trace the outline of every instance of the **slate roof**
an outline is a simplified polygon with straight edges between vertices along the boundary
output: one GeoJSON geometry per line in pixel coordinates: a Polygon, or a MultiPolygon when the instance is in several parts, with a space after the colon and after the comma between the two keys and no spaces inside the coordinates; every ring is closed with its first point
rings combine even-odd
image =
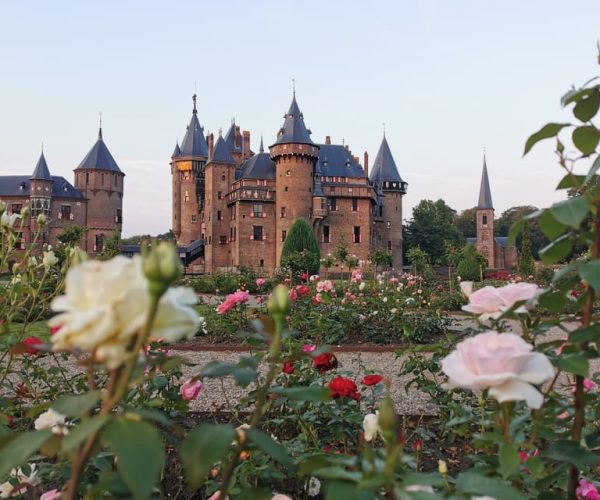
{"type": "Polygon", "coordinates": [[[230,153],[230,150],[228,145],[221,135],[219,136],[213,150],[212,155],[209,162],[221,163],[232,164],[236,164],[230,153]]]}
{"type": "MultiPolygon", "coordinates": [[[[0,197],[5,196],[9,197],[16,196],[29,196],[31,183],[29,176],[0,176],[0,197]]],[[[70,198],[83,199],[84,197],[82,193],[74,187],[62,176],[50,176],[53,182],[52,189],[52,197],[59,198],[70,198]]]]}
{"type": "Polygon", "coordinates": [[[195,94],[193,97],[194,104],[193,113],[189,124],[187,127],[185,135],[181,145],[181,156],[188,157],[201,157],[208,158],[208,147],[203,132],[203,128],[200,124],[197,117],[196,100],[195,94]]]}
{"type": "Polygon", "coordinates": [[[176,144],[174,151],[172,155],[172,158],[175,158],[181,156],[181,150],[177,141],[176,144]]]}
{"type": "Polygon", "coordinates": [[[231,125],[228,131],[225,136],[224,140],[227,146],[229,152],[242,152],[242,147],[241,142],[237,147],[235,144],[235,138],[236,134],[235,131],[236,125],[234,121],[232,121],[231,125]]]}
{"type": "MultiPolygon", "coordinates": [[[[503,237],[499,236],[501,237],[494,237],[494,241],[500,245],[502,247],[507,247],[508,245],[508,237],[503,237]]],[[[475,245],[477,240],[473,237],[468,237],[470,238],[466,238],[467,243],[475,245]]]]}
{"type": "Polygon", "coordinates": [[[39,159],[37,164],[30,178],[30,179],[52,181],[52,177],[49,170],[44,154],[42,152],[39,159]]]}
{"type": "Polygon", "coordinates": [[[489,181],[487,168],[485,156],[484,157],[483,168],[481,180],[479,198],[477,208],[482,209],[493,209],[493,206],[489,181]]]}
{"type": "Polygon", "coordinates": [[[102,134],[102,128],[100,128],[97,141],[76,169],[93,169],[104,170],[121,174],[123,174],[110,152],[103,139],[102,134]]]}
{"type": "Polygon", "coordinates": [[[262,152],[257,154],[256,154],[244,162],[240,168],[236,173],[236,180],[241,179],[275,179],[275,162],[270,158],[269,153],[262,152]]]}
{"type": "Polygon", "coordinates": [[[380,182],[391,181],[404,182],[400,176],[385,135],[384,136],[371,170],[369,177],[372,182],[380,182]]]}
{"type": "Polygon", "coordinates": [[[314,144],[310,137],[311,131],[305,127],[303,115],[298,106],[294,93],[292,102],[288,111],[284,116],[284,123],[278,134],[278,137],[274,145],[281,144],[314,144]]]}
{"type": "Polygon", "coordinates": [[[365,177],[365,172],[361,166],[353,157],[350,153],[343,145],[323,144],[319,144],[319,157],[315,166],[315,172],[320,172],[323,177],[365,177]]]}

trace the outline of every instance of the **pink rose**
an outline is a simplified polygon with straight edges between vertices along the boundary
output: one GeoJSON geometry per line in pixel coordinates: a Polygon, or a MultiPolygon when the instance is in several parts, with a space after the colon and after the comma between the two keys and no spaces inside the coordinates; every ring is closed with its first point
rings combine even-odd
{"type": "Polygon", "coordinates": [[[324,281],[319,281],[317,284],[316,288],[317,292],[321,293],[324,292],[331,292],[334,288],[333,284],[330,280],[326,280],[324,281]]]}
{"type": "MultiPolygon", "coordinates": [[[[529,305],[535,305],[537,299],[541,292],[541,289],[535,284],[522,282],[520,283],[512,283],[497,289],[497,293],[503,302],[505,309],[510,309],[518,302],[523,301],[527,301],[529,305]]],[[[514,311],[519,313],[526,312],[525,306],[523,305],[514,311]]]]}
{"type": "Polygon", "coordinates": [[[319,275],[311,275],[309,279],[310,282],[316,282],[320,280],[320,279],[319,275]]]}
{"type": "Polygon", "coordinates": [[[40,500],[58,500],[60,499],[62,495],[60,491],[56,489],[55,489],[47,491],[40,496],[40,500]]]}
{"type": "MultiPolygon", "coordinates": [[[[595,390],[597,387],[596,383],[592,380],[586,377],[583,381],[583,386],[584,392],[588,392],[592,390],[595,390]]],[[[575,393],[576,389],[575,383],[573,386],[572,392],[575,393]]]]}
{"type": "Polygon", "coordinates": [[[312,299],[312,301],[314,305],[318,305],[321,304],[322,300],[322,298],[321,293],[317,293],[312,299]]]}
{"type": "Polygon", "coordinates": [[[257,278],[255,282],[258,287],[261,287],[265,285],[266,283],[266,279],[262,278],[257,278]]]}
{"type": "MultiPolygon", "coordinates": [[[[481,320],[484,321],[490,317],[495,318],[501,316],[501,309],[504,305],[504,303],[494,287],[490,286],[486,286],[470,294],[469,299],[469,304],[462,307],[463,310],[470,313],[481,316],[481,320]]],[[[461,282],[461,290],[465,293],[465,288],[461,282]]]]}
{"type": "Polygon", "coordinates": [[[226,298],[226,300],[217,307],[217,314],[224,314],[228,312],[232,309],[238,304],[243,304],[249,301],[250,296],[249,292],[239,290],[234,293],[230,294],[226,298]]]}
{"type": "Polygon", "coordinates": [[[189,401],[196,399],[201,390],[203,386],[202,382],[199,380],[190,379],[185,382],[180,388],[180,393],[183,399],[189,401]]]}
{"type": "Polygon", "coordinates": [[[307,344],[303,346],[302,351],[305,353],[310,353],[314,352],[317,348],[317,346],[315,345],[307,344]]]}
{"type": "Polygon", "coordinates": [[[543,402],[543,395],[531,384],[540,384],[553,378],[554,370],[549,360],[544,354],[533,351],[533,346],[515,334],[487,331],[458,343],[454,351],[442,360],[442,369],[449,379],[448,388],[459,387],[472,390],[480,390],[489,389],[489,395],[500,402],[524,400],[530,408],[539,409],[543,402]]]}
{"type": "Polygon", "coordinates": [[[579,482],[579,486],[576,490],[576,495],[578,500],[600,500],[600,494],[594,484],[582,478],[579,482]]]}

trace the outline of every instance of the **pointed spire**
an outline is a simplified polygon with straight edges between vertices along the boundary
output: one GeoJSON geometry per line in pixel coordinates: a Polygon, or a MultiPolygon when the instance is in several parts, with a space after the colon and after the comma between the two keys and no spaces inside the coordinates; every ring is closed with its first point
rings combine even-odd
{"type": "Polygon", "coordinates": [[[196,93],[192,96],[193,102],[193,111],[191,119],[186,129],[186,132],[181,145],[181,156],[188,157],[201,157],[206,159],[208,156],[208,147],[204,135],[204,130],[198,121],[196,101],[196,93]]]}
{"type": "Polygon", "coordinates": [[[99,127],[98,140],[103,140],[102,133],[102,112],[99,112],[99,127]]]}
{"type": "Polygon", "coordinates": [[[486,160],[486,156],[484,151],[483,165],[479,197],[477,208],[480,209],[493,209],[493,205],[492,200],[486,160]]]}
{"type": "Polygon", "coordinates": [[[284,116],[284,123],[278,135],[278,138],[275,144],[314,144],[310,137],[311,131],[305,126],[303,115],[298,106],[294,90],[292,102],[288,111],[284,116]]]}
{"type": "Polygon", "coordinates": [[[177,139],[176,144],[174,151],[172,155],[172,159],[173,158],[181,156],[181,150],[179,144],[177,139]]]}
{"type": "Polygon", "coordinates": [[[32,174],[30,178],[32,180],[36,180],[53,181],[52,177],[49,170],[44,154],[42,149],[40,157],[32,174]]]}
{"type": "Polygon", "coordinates": [[[261,134],[261,138],[260,142],[259,153],[264,153],[263,139],[262,132],[261,134]]]}
{"type": "Polygon", "coordinates": [[[123,174],[110,152],[102,137],[102,129],[100,126],[99,135],[97,140],[88,153],[76,169],[88,169],[103,170],[123,174]]]}
{"type": "Polygon", "coordinates": [[[373,163],[373,166],[369,177],[371,181],[376,182],[403,182],[399,173],[385,135],[384,135],[376,157],[373,163]]]}
{"type": "Polygon", "coordinates": [[[192,97],[193,103],[193,114],[197,114],[197,95],[195,92],[192,97]]]}
{"type": "Polygon", "coordinates": [[[219,132],[219,136],[216,142],[209,162],[222,163],[235,163],[235,162],[230,153],[230,151],[225,139],[221,136],[221,129],[219,132]]]}

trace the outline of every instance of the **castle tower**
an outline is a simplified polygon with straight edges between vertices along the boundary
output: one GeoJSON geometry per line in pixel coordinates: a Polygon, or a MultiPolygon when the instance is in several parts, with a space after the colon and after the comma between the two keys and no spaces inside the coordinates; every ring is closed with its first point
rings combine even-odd
{"type": "Polygon", "coordinates": [[[79,165],[74,171],[75,175],[75,187],[80,190],[87,200],[86,217],[87,229],[85,250],[90,253],[101,253],[104,249],[105,241],[116,231],[121,234],[123,217],[122,211],[125,174],[120,169],[110,152],[103,139],[102,125],[100,126],[97,141],[79,165]]]}
{"type": "Polygon", "coordinates": [[[392,254],[393,267],[400,270],[403,264],[402,243],[402,197],[406,193],[407,183],[403,181],[400,175],[384,133],[382,141],[370,173],[369,179],[376,191],[377,202],[375,219],[378,227],[382,243],[392,254]]]}
{"type": "Polygon", "coordinates": [[[476,249],[487,258],[489,268],[495,268],[494,241],[494,212],[489,181],[485,154],[484,157],[481,181],[479,197],[476,213],[476,249]]]}
{"type": "Polygon", "coordinates": [[[50,173],[43,151],[30,178],[30,195],[31,239],[37,231],[37,217],[41,214],[45,215],[48,222],[44,225],[44,229],[40,235],[39,243],[48,243],[48,234],[47,229],[50,225],[51,211],[51,201],[53,189],[53,179],[50,173]]]}
{"type": "Polygon", "coordinates": [[[235,179],[236,162],[228,144],[219,131],[218,139],[215,144],[210,158],[205,168],[205,175],[206,195],[204,212],[205,224],[205,272],[212,273],[231,265],[232,261],[231,249],[229,245],[230,219],[227,204],[227,194],[231,185],[235,179]]]}
{"type": "Polygon", "coordinates": [[[310,137],[311,132],[305,126],[303,116],[297,103],[294,90],[293,100],[288,111],[284,116],[284,123],[278,134],[276,142],[269,147],[271,159],[276,163],[276,209],[275,213],[276,225],[276,262],[279,266],[282,249],[286,235],[295,219],[302,217],[310,221],[312,217],[312,211],[313,203],[312,198],[314,166],[319,157],[319,146],[314,143],[310,137]]]}
{"type": "Polygon", "coordinates": [[[200,238],[203,232],[202,224],[206,222],[199,219],[205,203],[205,165],[208,158],[208,147],[203,132],[203,128],[197,119],[196,94],[193,94],[193,109],[192,116],[181,145],[176,147],[171,159],[171,165],[173,196],[173,213],[172,226],[179,245],[186,245],[200,238]]]}

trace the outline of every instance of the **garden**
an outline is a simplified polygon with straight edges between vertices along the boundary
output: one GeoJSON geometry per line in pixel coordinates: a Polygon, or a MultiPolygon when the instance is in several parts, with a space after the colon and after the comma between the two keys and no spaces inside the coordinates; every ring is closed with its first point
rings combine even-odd
{"type": "MultiPolygon", "coordinates": [[[[247,271],[199,278],[185,278],[175,249],[166,241],[147,246],[141,256],[92,260],[69,242],[36,253],[37,240],[24,251],[16,250],[20,223],[29,213],[10,214],[0,205],[0,269],[7,270],[0,286],[0,498],[71,499],[79,498],[266,499],[526,499],[600,499],[599,310],[597,296],[600,291],[600,191],[598,182],[600,130],[592,123],[600,106],[600,85],[593,81],[564,95],[562,105],[572,111],[573,123],[548,123],[526,141],[525,155],[540,141],[553,139],[563,178],[558,186],[565,199],[518,221],[510,230],[513,241],[535,220],[550,243],[539,252],[542,263],[528,273],[485,272],[473,248],[458,249],[454,271],[443,277],[434,272],[422,251],[410,249],[411,272],[385,270],[385,252],[375,255],[370,264],[357,262],[343,248],[319,262],[310,251],[287,254],[282,270],[270,277],[247,271]],[[339,276],[328,272],[336,261],[346,268],[339,276]]],[[[47,223],[42,214],[36,221],[40,229],[47,223]]]]}

